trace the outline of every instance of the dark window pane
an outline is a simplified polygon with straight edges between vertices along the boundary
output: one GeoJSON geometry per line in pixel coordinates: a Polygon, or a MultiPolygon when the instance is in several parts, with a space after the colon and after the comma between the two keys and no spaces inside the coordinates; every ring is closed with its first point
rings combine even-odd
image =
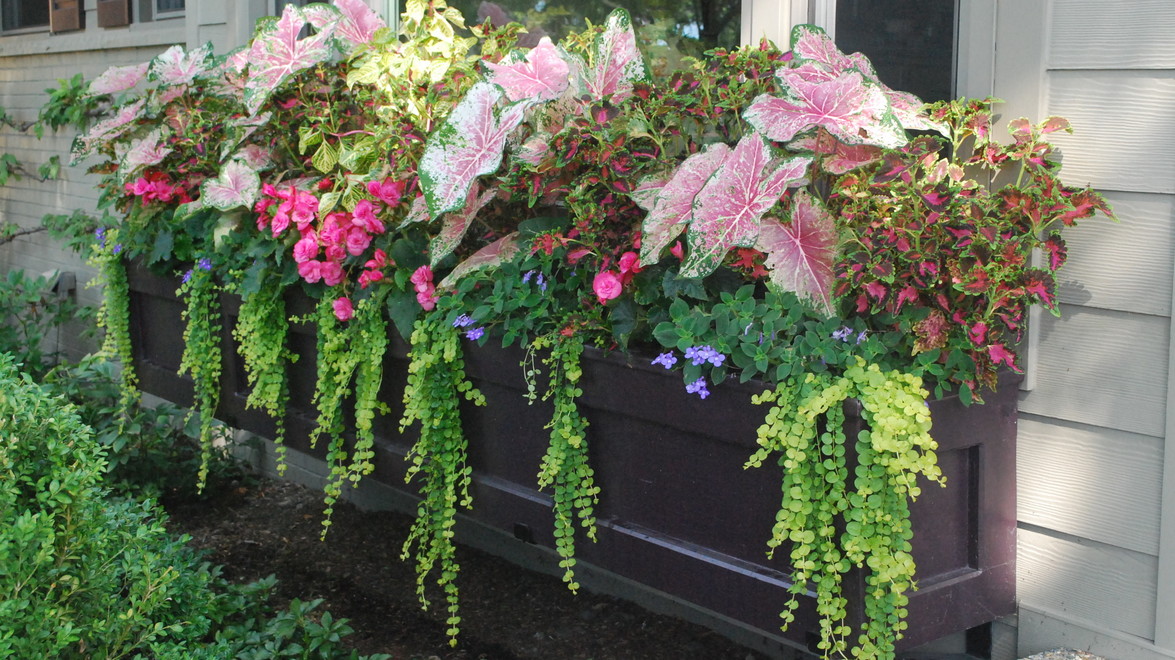
{"type": "Polygon", "coordinates": [[[717,46],[732,48],[739,44],[741,25],[741,0],[649,0],[621,3],[578,0],[499,0],[492,2],[477,0],[450,0],[449,5],[459,9],[469,25],[480,23],[489,17],[496,26],[513,20],[526,25],[530,32],[522,37],[521,46],[533,46],[543,36],[549,36],[556,42],[570,32],[583,30],[587,18],[595,25],[602,24],[613,7],[622,6],[629,11],[639,35],[648,45],[668,47],[687,54],[695,54],[717,46]]]}
{"type": "Polygon", "coordinates": [[[4,0],[0,7],[0,13],[2,13],[2,29],[6,31],[24,28],[49,25],[49,0],[4,0]]]}
{"type": "Polygon", "coordinates": [[[956,2],[952,0],[837,0],[835,34],[837,45],[846,53],[861,52],[870,58],[880,79],[891,88],[914,93],[927,102],[950,99],[954,96],[956,25],[956,2]]]}
{"type": "Polygon", "coordinates": [[[185,9],[185,0],[157,0],[156,5],[157,12],[181,11],[185,9]]]}

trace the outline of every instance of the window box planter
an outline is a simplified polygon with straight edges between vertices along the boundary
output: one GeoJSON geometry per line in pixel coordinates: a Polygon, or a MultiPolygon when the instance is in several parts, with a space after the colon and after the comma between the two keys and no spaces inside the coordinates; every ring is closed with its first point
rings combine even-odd
{"type": "MultiPolygon", "coordinates": [[[[580,560],[778,637],[778,612],[787,598],[788,570],[785,551],[768,561],[765,544],[779,504],[780,469],[772,464],[745,470],[764,411],[750,403],[755,384],[724,384],[704,403],[682,391],[679,374],[668,373],[643,361],[589,351],[584,355],[581,408],[590,424],[591,459],[600,488],[598,543],[582,540],[577,549],[580,560]]],[[[940,466],[949,483],[946,488],[928,487],[912,508],[919,590],[910,594],[908,627],[898,649],[912,648],[941,637],[980,626],[1015,611],[1015,494],[1016,376],[1005,374],[985,405],[964,406],[954,397],[931,402],[940,466]]],[[[490,405],[462,410],[474,475],[472,519],[546,548],[554,547],[550,496],[535,489],[535,474],[548,442],[549,405],[526,403],[520,350],[468,346],[466,356],[468,374],[490,405]]],[[[175,297],[176,281],[131,269],[131,327],[136,366],[143,390],[180,403],[191,402],[191,383],[175,374],[181,353],[182,305],[175,297]]],[[[400,435],[396,428],[407,362],[407,346],[396,336],[386,361],[383,399],[394,411],[377,421],[376,473],[370,477],[404,491],[404,457],[415,438],[400,435]]],[[[314,329],[296,326],[289,339],[300,358],[294,367],[287,443],[293,449],[322,456],[324,449],[308,447],[315,412],[309,405],[314,379],[314,329]]],[[[218,416],[231,425],[263,435],[272,434],[273,425],[261,412],[245,408],[246,385],[239,358],[227,350],[218,416]]],[[[797,645],[808,645],[817,622],[809,605],[783,636],[797,645]]],[[[235,301],[224,297],[224,347],[229,349],[235,301]]],[[[864,423],[850,402],[846,432],[853,435],[864,423]]],[[[860,598],[851,599],[850,616],[859,615],[860,598]]],[[[858,575],[851,580],[858,594],[863,584],[858,575]]]]}

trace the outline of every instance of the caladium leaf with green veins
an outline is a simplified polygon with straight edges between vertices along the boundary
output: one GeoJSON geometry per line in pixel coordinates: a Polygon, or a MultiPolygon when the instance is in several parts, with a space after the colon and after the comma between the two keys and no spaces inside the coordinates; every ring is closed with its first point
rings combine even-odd
{"type": "Polygon", "coordinates": [[[732,247],[752,247],[758,238],[761,218],[779,199],[789,185],[802,183],[811,158],[797,157],[786,160],[771,159],[771,150],[759,133],[751,133],[743,137],[705,184],[694,200],[692,218],[687,236],[689,251],[679,273],[684,277],[702,277],[714,271],[732,247]]]}
{"type": "Polygon", "coordinates": [[[355,45],[368,44],[373,38],[375,31],[386,26],[385,22],[362,0],[334,0],[334,4],[340,13],[335,31],[335,35],[355,45]]]}
{"type": "Polygon", "coordinates": [[[525,101],[508,105],[495,114],[495,107],[504,94],[496,85],[480,82],[473,86],[451,113],[443,125],[429,136],[419,166],[419,176],[431,217],[436,218],[463,205],[470,186],[478,176],[494,172],[500,166],[507,135],[521,123],[527,105],[525,101]]]}
{"type": "Polygon", "coordinates": [[[121,107],[116,114],[93,125],[88,132],[75,138],[71,150],[71,164],[76,164],[91,153],[94,148],[120,136],[130,128],[131,123],[139,117],[146,103],[143,98],[128,105],[121,107]]]}
{"type": "Polygon", "coordinates": [[[521,248],[517,232],[512,232],[480,250],[453,269],[437,286],[441,288],[452,288],[458,280],[469,273],[494,267],[508,261],[518,254],[521,248]]]}
{"type": "Polygon", "coordinates": [[[132,89],[145,79],[150,62],[145,62],[137,65],[123,66],[113,66],[91,81],[88,88],[88,93],[92,95],[113,94],[132,89]]]}
{"type": "Polygon", "coordinates": [[[202,46],[186,53],[181,46],[173,46],[168,49],[151,61],[147,76],[150,80],[157,81],[164,86],[178,86],[191,84],[200,76],[208,72],[212,59],[212,43],[207,43],[202,46]]]}
{"type": "Polygon", "coordinates": [[[766,94],[760,95],[744,113],[744,119],[772,140],[787,142],[803,132],[819,126],[846,144],[869,144],[881,147],[899,147],[907,141],[906,134],[892,113],[887,98],[877,86],[867,81],[861,73],[855,70],[843,73],[834,79],[814,82],[799,69],[781,69],[777,74],[786,87],[788,97],[780,98],[766,94]]]}
{"type": "Polygon", "coordinates": [[[460,211],[444,214],[441,230],[430,242],[430,265],[435,268],[444,257],[451,253],[459,244],[479,211],[495,197],[496,191],[492,189],[480,193],[480,186],[476,183],[470,187],[465,205],[460,211]]]}
{"type": "Polygon", "coordinates": [[[668,182],[655,193],[648,214],[642,224],[640,264],[651,265],[659,261],[661,253],[671,242],[679,236],[688,223],[693,212],[694,200],[709,179],[728,157],[730,149],[725,143],[716,143],[691,156],[681,163],[668,182]]]}
{"type": "Polygon", "coordinates": [[[119,175],[124,180],[135,174],[141,168],[155,165],[163,161],[163,159],[174,150],[164,143],[164,134],[162,129],[155,129],[143,138],[132,140],[126,153],[121,160],[119,167],[119,175]]]}
{"type": "Polygon", "coordinates": [[[612,11],[607,18],[603,32],[597,36],[593,45],[591,69],[585,72],[584,84],[587,92],[595,100],[607,99],[616,104],[630,96],[635,82],[648,80],[648,73],[637,45],[629,14],[624,10],[619,8],[612,11]]]}
{"type": "Polygon", "coordinates": [[[302,9],[293,5],[286,5],[281,17],[275,21],[262,19],[248,56],[249,70],[245,92],[245,103],[249,112],[255,114],[274,91],[294,73],[329,59],[334,51],[326,44],[331,32],[327,30],[321,30],[303,39],[298,38],[299,33],[309,23],[302,9]]]}
{"type": "Polygon", "coordinates": [[[201,199],[206,206],[226,211],[239,207],[252,208],[257,199],[260,188],[260,179],[257,171],[242,161],[234,159],[224,165],[217,178],[206,180],[201,187],[201,199]]]}
{"type": "Polygon", "coordinates": [[[508,100],[514,102],[529,99],[536,102],[550,101],[560,97],[570,85],[570,68],[548,36],[543,37],[538,44],[528,52],[516,51],[500,62],[484,62],[489,71],[488,80],[502,88],[508,100]]]}
{"type": "Polygon", "coordinates": [[[785,225],[772,218],[764,218],[755,248],[766,254],[765,265],[770,273],[770,280],[782,289],[796,293],[802,299],[807,299],[827,315],[833,313],[832,298],[838,239],[835,223],[832,217],[820,204],[804,191],[798,191],[793,198],[790,222],[785,225]]]}

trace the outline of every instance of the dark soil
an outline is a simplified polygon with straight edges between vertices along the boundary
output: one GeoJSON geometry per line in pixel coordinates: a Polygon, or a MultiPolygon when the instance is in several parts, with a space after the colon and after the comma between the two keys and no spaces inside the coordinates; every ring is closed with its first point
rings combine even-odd
{"type": "Polygon", "coordinates": [[[349,505],[337,505],[328,537],[321,542],[321,494],[287,482],[265,480],[235,490],[212,502],[167,504],[173,530],[191,535],[193,545],[209,550],[212,562],[223,565],[226,578],[247,583],[274,573],[279,579],[277,600],[325,598],[324,608],[349,620],[356,633],[347,639],[362,653],[388,653],[398,660],[507,660],[520,659],[567,660],[755,660],[763,657],[701,626],[646,611],[630,602],[582,590],[571,594],[558,578],[532,572],[474,549],[459,548],[462,631],[454,649],[446,636],[444,601],[436,598],[430,611],[423,610],[417,597],[414,566],[398,558],[412,519],[394,512],[361,512],[349,505]]]}

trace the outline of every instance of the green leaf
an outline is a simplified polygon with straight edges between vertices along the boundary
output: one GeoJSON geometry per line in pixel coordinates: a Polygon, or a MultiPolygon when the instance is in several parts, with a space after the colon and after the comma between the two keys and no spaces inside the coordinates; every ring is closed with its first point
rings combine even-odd
{"type": "Polygon", "coordinates": [[[336,148],[331,146],[329,142],[324,141],[315,152],[311,160],[314,167],[321,172],[328,173],[334,168],[338,161],[338,153],[336,148]]]}

